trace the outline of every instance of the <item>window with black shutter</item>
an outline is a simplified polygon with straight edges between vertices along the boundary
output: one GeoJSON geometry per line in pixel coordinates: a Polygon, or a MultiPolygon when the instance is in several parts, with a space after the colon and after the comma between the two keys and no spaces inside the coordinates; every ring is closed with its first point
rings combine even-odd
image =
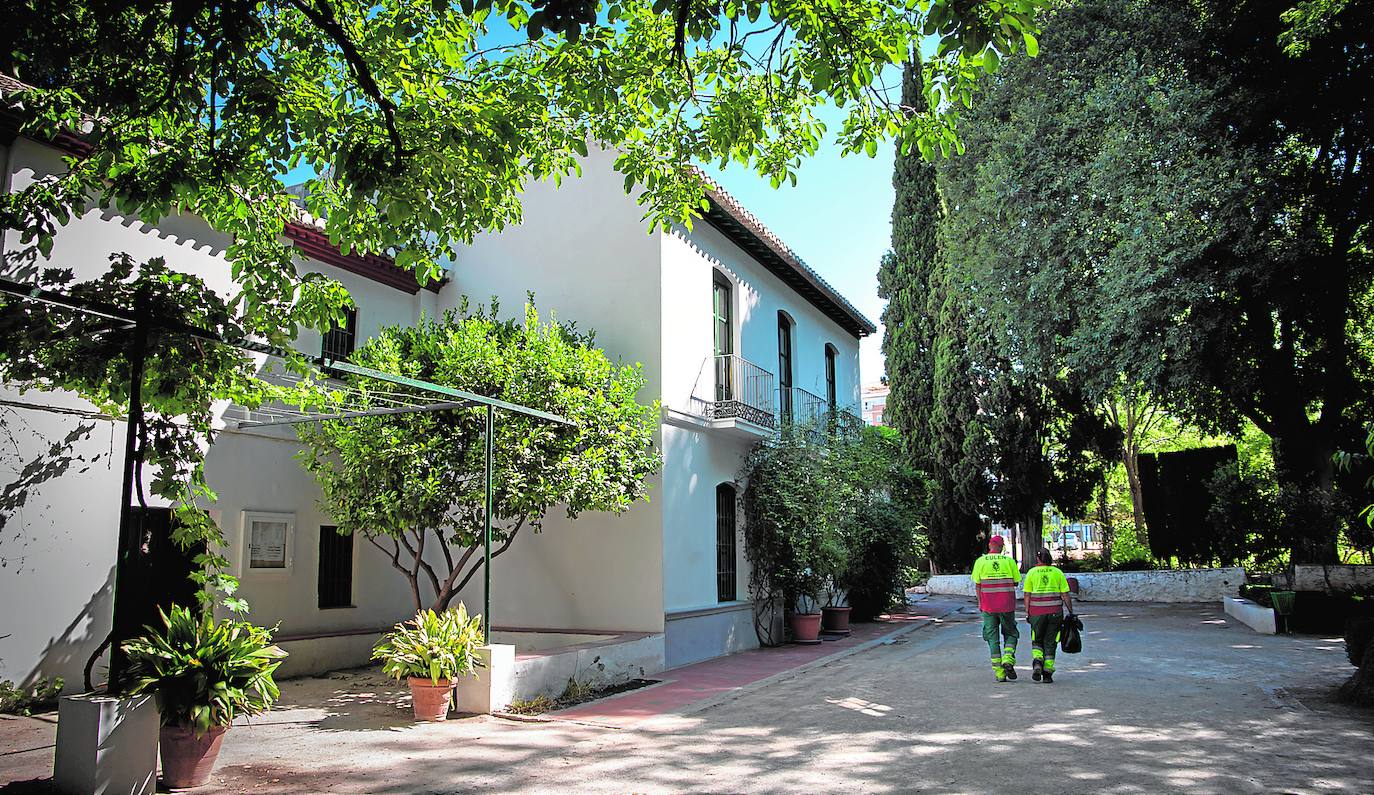
{"type": "Polygon", "coordinates": [[[320,534],[318,589],[318,608],[325,609],[352,606],[353,539],[351,534],[341,535],[334,526],[321,526],[320,534]]]}
{"type": "Polygon", "coordinates": [[[724,602],[737,600],[736,551],[736,492],[733,484],[723,483],[716,487],[717,562],[718,601],[724,602]]]}
{"type": "Polygon", "coordinates": [[[355,308],[345,309],[345,319],[343,324],[336,326],[323,335],[321,354],[323,358],[343,361],[349,359],[355,349],[357,312],[355,308]]]}

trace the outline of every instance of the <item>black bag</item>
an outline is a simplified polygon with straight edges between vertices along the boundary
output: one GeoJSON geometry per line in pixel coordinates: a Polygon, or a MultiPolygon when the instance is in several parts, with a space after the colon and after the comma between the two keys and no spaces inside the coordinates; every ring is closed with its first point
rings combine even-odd
{"type": "Polygon", "coordinates": [[[1071,654],[1080,653],[1082,649],[1082,639],[1081,634],[1083,627],[1082,621],[1073,613],[1068,613],[1063,620],[1059,634],[1062,652],[1071,654]]]}

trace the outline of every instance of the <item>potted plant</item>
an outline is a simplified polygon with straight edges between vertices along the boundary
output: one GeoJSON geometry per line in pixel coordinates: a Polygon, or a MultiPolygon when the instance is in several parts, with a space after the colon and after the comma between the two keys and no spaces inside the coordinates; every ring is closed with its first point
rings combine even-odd
{"type": "Polygon", "coordinates": [[[163,629],[148,627],[148,634],[123,644],[129,663],[130,695],[146,693],[154,695],[161,717],[159,740],[164,785],[172,789],[198,787],[208,782],[226,730],[237,716],[265,713],[280,695],[273,675],[287,654],[272,643],[270,630],[232,619],[216,621],[212,616],[174,605],[168,613],[162,613],[163,629]]]}
{"type": "Polygon", "coordinates": [[[850,608],[846,591],[836,584],[835,578],[831,577],[828,582],[825,590],[826,602],[822,608],[821,631],[829,633],[846,635],[850,634],[850,608]]]}
{"type": "Polygon", "coordinates": [[[414,619],[398,624],[375,645],[372,658],[383,662],[384,673],[398,680],[407,678],[411,692],[414,718],[424,721],[445,721],[450,706],[455,680],[461,676],[472,675],[483,664],[476,652],[484,643],[480,616],[469,616],[461,601],[457,609],[437,613],[431,609],[418,612],[414,619]]]}
{"type": "MultiPolygon", "coordinates": [[[[814,644],[822,642],[819,638],[823,614],[816,608],[818,601],[813,591],[801,587],[789,618],[789,623],[793,642],[801,644],[814,644]]],[[[809,568],[803,571],[798,579],[802,584],[810,581],[811,577],[809,568]]]]}

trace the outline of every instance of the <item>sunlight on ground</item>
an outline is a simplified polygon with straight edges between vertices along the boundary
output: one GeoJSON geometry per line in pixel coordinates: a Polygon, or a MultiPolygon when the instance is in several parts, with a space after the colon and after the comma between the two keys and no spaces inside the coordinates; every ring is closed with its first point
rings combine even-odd
{"type": "Polygon", "coordinates": [[[827,703],[875,717],[884,717],[891,711],[892,707],[867,701],[854,697],[850,697],[839,700],[826,698],[827,703]]]}

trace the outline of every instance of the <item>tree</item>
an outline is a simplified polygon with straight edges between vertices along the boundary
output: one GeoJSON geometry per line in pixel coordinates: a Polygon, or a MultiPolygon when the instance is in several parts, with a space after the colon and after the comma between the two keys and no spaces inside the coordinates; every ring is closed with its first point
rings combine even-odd
{"type": "MultiPolygon", "coordinates": [[[[548,512],[558,506],[571,519],[587,511],[623,512],[648,495],[644,481],[660,464],[653,442],[658,406],[638,404],[636,397],[644,382],[639,367],[613,363],[594,345],[592,336],[553,321],[543,322],[529,304],[522,321],[499,321],[496,309],[457,312],[410,327],[388,327],[354,354],[354,363],[551,412],[572,421],[571,429],[512,412],[498,412],[495,422],[494,463],[493,557],[504,554],[527,525],[538,533],[548,512]]],[[[482,566],[485,486],[484,409],[463,409],[363,417],[300,427],[302,463],[315,475],[323,495],[323,509],[333,517],[340,533],[360,535],[384,554],[409,583],[416,609],[444,610],[482,566]]],[[[366,400],[384,398],[367,379],[352,379],[348,385],[366,400]]]]}
{"type": "Polygon", "coordinates": [[[955,147],[950,120],[980,73],[995,71],[1002,55],[1035,46],[1034,15],[1045,0],[896,2],[671,2],[667,0],[465,0],[461,2],[292,0],[230,4],[27,0],[12,10],[0,55],[0,70],[34,86],[20,97],[35,132],[53,137],[76,132],[83,140],[67,174],[6,199],[4,221],[40,253],[56,226],[94,194],[152,222],[177,208],[195,213],[236,241],[230,252],[252,327],[289,337],[297,322],[323,326],[340,312],[317,280],[299,280],[279,235],[293,211],[278,179],[299,164],[315,168],[306,203],[344,249],[395,253],[399,265],[434,279],[457,243],[519,218],[519,190],[528,181],[571,174],[592,140],[617,148],[627,191],[637,185],[653,223],[688,222],[702,211],[703,184],[685,164],[696,160],[737,161],[779,181],[794,178],[799,158],[816,151],[825,128],[812,111],[833,104],[846,112],[838,138],[845,151],[875,153],[877,139],[899,133],[929,156],[955,147]],[[920,36],[941,38],[925,88],[932,110],[905,109],[883,91],[882,69],[902,62],[920,36]]]}
{"type": "MultiPolygon", "coordinates": [[[[1291,494],[1328,492],[1339,487],[1331,458],[1368,404],[1371,387],[1369,304],[1374,262],[1368,243],[1370,189],[1367,170],[1355,167],[1371,148],[1367,126],[1360,123],[1371,77],[1369,4],[1349,5],[1298,59],[1279,49],[1283,3],[1208,3],[1205,15],[1178,4],[1095,0],[1057,10],[1046,24],[1047,55],[1034,62],[1012,58],[960,132],[970,156],[951,161],[946,188],[952,258],[971,267],[981,295],[997,295],[1006,305],[997,320],[1026,345],[1026,364],[1046,373],[1072,372],[1094,398],[1104,398],[1124,379],[1168,400],[1169,411],[1208,430],[1236,432],[1246,418],[1272,437],[1278,478],[1291,494]]],[[[1312,526],[1294,559],[1330,560],[1341,519],[1312,526]]]]}
{"type": "MultiPolygon", "coordinates": [[[[892,213],[892,249],[884,255],[878,272],[879,296],[888,302],[881,313],[884,330],[882,349],[890,392],[884,414],[885,423],[899,430],[916,462],[928,462],[934,376],[934,319],[928,310],[929,291],[937,256],[936,231],[940,214],[934,167],[910,148],[899,144],[895,159],[893,181],[895,198],[892,213]]],[[[902,104],[915,106],[922,101],[920,64],[912,60],[903,69],[902,104]]]]}
{"type": "Polygon", "coordinates": [[[934,318],[935,329],[929,465],[933,483],[928,521],[932,563],[942,571],[956,571],[968,567],[978,551],[978,536],[986,529],[978,510],[985,505],[988,484],[984,432],[978,411],[966,321],[970,313],[967,302],[952,278],[951,269],[942,255],[932,276],[926,311],[934,318]]]}

